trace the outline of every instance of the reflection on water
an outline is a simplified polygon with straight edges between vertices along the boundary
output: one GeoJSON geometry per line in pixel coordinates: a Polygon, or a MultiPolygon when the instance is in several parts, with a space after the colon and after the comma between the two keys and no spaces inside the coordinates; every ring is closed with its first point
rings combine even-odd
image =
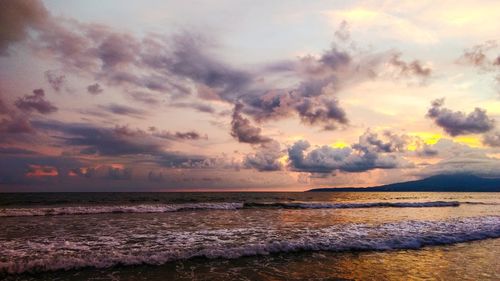
{"type": "Polygon", "coordinates": [[[10,276],[5,280],[170,280],[500,280],[500,266],[497,255],[500,251],[500,238],[467,243],[448,246],[438,246],[417,250],[405,250],[385,252],[359,252],[355,253],[309,252],[243,258],[232,260],[218,259],[214,260],[198,259],[174,262],[159,266],[143,266],[117,267],[109,269],[90,269],[52,273],[47,273],[36,275],[10,276]]]}

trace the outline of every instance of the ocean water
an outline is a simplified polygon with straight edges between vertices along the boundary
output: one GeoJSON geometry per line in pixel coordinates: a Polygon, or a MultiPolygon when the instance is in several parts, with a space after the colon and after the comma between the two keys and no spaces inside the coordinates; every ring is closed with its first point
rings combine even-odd
{"type": "Polygon", "coordinates": [[[500,280],[500,193],[332,193],[56,193],[0,194],[0,279],[12,280],[323,280],[500,280]]]}

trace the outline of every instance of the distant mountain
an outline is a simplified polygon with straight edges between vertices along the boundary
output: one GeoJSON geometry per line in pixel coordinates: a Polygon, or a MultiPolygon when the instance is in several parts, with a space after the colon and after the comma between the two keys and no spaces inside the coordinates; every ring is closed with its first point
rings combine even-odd
{"type": "Polygon", "coordinates": [[[439,175],[433,176],[420,180],[397,183],[389,184],[380,186],[361,188],[343,187],[345,188],[318,188],[309,190],[309,192],[324,192],[328,191],[343,192],[356,192],[363,191],[376,192],[381,191],[395,192],[399,191],[404,192],[416,192],[420,191],[425,192],[500,192],[500,178],[482,178],[477,176],[471,175],[457,174],[459,175],[439,175]]]}

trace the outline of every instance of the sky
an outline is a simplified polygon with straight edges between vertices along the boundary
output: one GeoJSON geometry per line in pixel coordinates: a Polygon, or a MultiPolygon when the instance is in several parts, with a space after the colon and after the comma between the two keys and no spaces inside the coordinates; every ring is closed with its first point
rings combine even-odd
{"type": "Polygon", "coordinates": [[[0,0],[0,191],[300,191],[318,187],[362,187],[418,179],[440,174],[472,174],[484,177],[500,177],[500,42],[499,1],[218,1],[126,1],[0,0]]]}

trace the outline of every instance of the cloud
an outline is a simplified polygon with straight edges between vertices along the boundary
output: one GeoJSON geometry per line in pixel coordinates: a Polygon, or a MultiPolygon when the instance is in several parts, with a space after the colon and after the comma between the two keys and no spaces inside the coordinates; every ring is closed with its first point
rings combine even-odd
{"type": "Polygon", "coordinates": [[[410,137],[403,135],[397,135],[389,131],[384,131],[383,135],[386,139],[386,141],[379,138],[378,134],[367,130],[364,134],[359,137],[358,143],[354,144],[353,148],[364,152],[368,152],[372,151],[377,152],[384,152],[388,153],[393,152],[402,152],[406,151],[407,146],[410,140],[410,137]]]}
{"type": "MultiPolygon", "coordinates": [[[[95,125],[82,123],[66,123],[54,121],[34,121],[33,124],[37,129],[58,134],[53,136],[54,140],[60,145],[62,144],[69,148],[74,148],[78,149],[79,154],[85,156],[91,155],[109,157],[118,157],[140,164],[150,163],[166,167],[180,167],[185,168],[204,167],[201,163],[206,162],[209,157],[166,150],[171,143],[166,139],[139,129],[131,129],[126,126],[117,126],[113,128],[101,127],[95,125]]],[[[196,137],[196,133],[190,132],[185,133],[177,133],[172,135],[178,141],[196,137]]]]}
{"type": "Polygon", "coordinates": [[[487,177],[500,177],[500,172],[498,168],[500,161],[498,158],[489,157],[487,154],[488,150],[480,148],[473,148],[466,145],[458,143],[448,139],[442,139],[432,146],[432,148],[438,151],[442,160],[435,164],[428,165],[421,170],[417,170],[416,174],[420,176],[426,176],[442,174],[472,174],[487,177]]]}
{"type": "MultiPolygon", "coordinates": [[[[34,131],[32,127],[30,121],[24,116],[15,115],[11,116],[7,117],[9,118],[4,118],[0,120],[0,132],[3,134],[12,134],[29,133],[33,133],[34,131]]],[[[0,137],[0,140],[2,140],[2,137],[0,137]]]]}
{"type": "Polygon", "coordinates": [[[148,113],[144,110],[135,108],[128,106],[116,104],[113,103],[105,106],[98,106],[101,108],[112,113],[120,115],[124,115],[141,118],[148,113]]]}
{"type": "Polygon", "coordinates": [[[500,132],[491,132],[493,133],[486,134],[483,139],[483,143],[490,146],[495,147],[500,147],[500,132]]]}
{"type": "Polygon", "coordinates": [[[305,153],[310,147],[309,141],[301,140],[292,145],[288,150],[288,157],[290,160],[290,168],[295,171],[324,174],[325,173],[332,173],[336,171],[349,172],[362,172],[375,169],[390,169],[407,167],[408,163],[402,159],[390,154],[383,154],[371,149],[365,149],[359,150],[360,145],[355,145],[351,148],[347,147],[341,148],[333,148],[329,146],[322,146],[305,153]]]}
{"type": "Polygon", "coordinates": [[[15,102],[15,106],[22,111],[26,112],[30,112],[35,111],[42,114],[49,114],[57,111],[59,109],[51,103],[45,99],[45,94],[43,89],[33,89],[33,95],[26,95],[22,98],[18,98],[15,102]]]}
{"type": "Polygon", "coordinates": [[[71,157],[61,156],[49,156],[33,153],[18,153],[16,154],[5,154],[0,157],[0,165],[3,169],[0,169],[0,183],[9,184],[18,184],[37,183],[41,181],[50,180],[52,181],[64,178],[71,169],[77,169],[83,165],[85,165],[79,160],[71,157]]]}
{"type": "Polygon", "coordinates": [[[0,27],[0,55],[8,55],[8,48],[11,43],[23,40],[27,36],[27,32],[28,27],[36,27],[42,25],[48,17],[48,13],[42,2],[34,0],[20,0],[16,1],[0,1],[0,27]]]}
{"type": "Polygon", "coordinates": [[[476,45],[471,48],[464,50],[463,54],[458,60],[459,63],[473,66],[477,68],[483,73],[491,73],[495,75],[495,78],[494,78],[497,89],[500,93],[500,57],[497,52],[498,44],[496,40],[491,40],[485,42],[481,44],[476,45]]]}
{"type": "Polygon", "coordinates": [[[336,37],[337,38],[342,41],[346,41],[350,39],[350,30],[349,32],[350,27],[347,21],[343,20],[340,24],[338,29],[336,30],[334,34],[336,37]]]}
{"type": "Polygon", "coordinates": [[[427,117],[433,119],[436,124],[447,132],[450,136],[455,136],[467,134],[484,133],[493,129],[495,124],[494,120],[488,117],[485,110],[476,107],[473,112],[466,114],[460,111],[453,112],[452,110],[443,107],[444,103],[444,99],[438,99],[432,102],[432,107],[428,110],[427,117]]]}
{"type": "Polygon", "coordinates": [[[439,151],[426,144],[423,144],[421,148],[420,148],[415,151],[417,155],[417,156],[424,157],[431,157],[439,155],[439,151]]]}
{"type": "Polygon", "coordinates": [[[188,108],[192,108],[198,111],[198,112],[209,113],[215,113],[215,109],[207,103],[193,102],[174,102],[176,103],[172,103],[169,105],[175,107],[188,108]]]}
{"type": "Polygon", "coordinates": [[[468,49],[465,49],[461,57],[459,58],[458,62],[475,66],[487,70],[491,65],[495,65],[495,60],[488,57],[488,53],[498,47],[497,41],[491,40],[485,42],[481,44],[476,45],[468,49]]]}
{"type": "Polygon", "coordinates": [[[147,105],[152,106],[160,104],[161,101],[153,94],[145,92],[137,91],[135,92],[131,92],[129,93],[130,97],[136,101],[140,102],[147,105]]]}
{"type": "Polygon", "coordinates": [[[162,143],[149,137],[146,132],[138,130],[131,130],[126,127],[103,128],[88,124],[66,123],[51,121],[33,121],[34,126],[40,129],[59,132],[64,135],[57,137],[65,144],[71,146],[76,146],[81,148],[80,153],[88,155],[96,154],[106,156],[132,155],[137,154],[158,154],[163,152],[162,143]]]}
{"type": "Polygon", "coordinates": [[[243,104],[237,103],[234,108],[232,117],[231,126],[231,135],[240,142],[244,143],[257,144],[265,143],[271,141],[271,138],[267,137],[261,135],[261,129],[250,124],[250,120],[242,116],[241,112],[243,108],[243,104]]]}
{"type": "Polygon", "coordinates": [[[56,92],[60,92],[65,82],[65,75],[60,75],[55,72],[56,71],[47,70],[45,73],[45,77],[47,81],[50,85],[56,92]]]}
{"type": "Polygon", "coordinates": [[[280,144],[276,141],[272,141],[270,142],[261,144],[258,150],[254,153],[247,155],[244,160],[244,166],[248,168],[252,168],[261,171],[277,171],[282,169],[283,167],[282,163],[278,159],[283,156],[283,152],[280,147],[280,144]]]}
{"type": "MultiPolygon", "coordinates": [[[[432,72],[429,68],[423,67],[419,61],[406,62],[400,59],[400,54],[394,51],[377,53],[367,52],[357,52],[354,48],[342,49],[334,45],[317,57],[311,55],[302,57],[298,60],[281,63],[282,67],[266,67],[252,71],[236,68],[225,62],[214,51],[215,44],[205,36],[186,32],[167,37],[154,34],[148,34],[141,38],[100,25],[83,24],[78,22],[49,17],[43,25],[37,27],[33,35],[33,47],[36,52],[51,56],[60,62],[68,69],[88,74],[110,86],[122,86],[132,93],[148,91],[168,94],[169,104],[176,104],[192,108],[201,112],[215,113],[212,107],[200,103],[179,101],[196,92],[201,99],[220,100],[230,104],[241,102],[244,106],[244,113],[255,120],[261,122],[298,116],[304,124],[331,129],[347,124],[346,112],[339,105],[338,99],[332,96],[344,86],[375,78],[381,73],[381,69],[389,62],[400,69],[400,75],[426,77],[432,72]],[[279,87],[264,80],[263,73],[276,78],[292,77],[290,85],[279,87]]],[[[340,27],[336,36],[348,40],[348,26],[345,21],[340,27]]],[[[140,95],[135,95],[135,99],[152,104],[156,99],[141,99],[140,95]]],[[[89,92],[96,93],[92,89],[97,87],[88,87],[89,92]]]]}
{"type": "Polygon", "coordinates": [[[402,60],[401,59],[401,53],[396,53],[391,56],[389,63],[399,69],[401,75],[408,76],[412,75],[419,76],[425,78],[429,77],[432,73],[432,69],[428,67],[424,67],[420,61],[419,60],[415,60],[410,62],[406,62],[402,60]]]}
{"type": "Polygon", "coordinates": [[[150,127],[149,130],[152,134],[154,136],[160,138],[172,140],[193,140],[206,139],[208,138],[205,134],[204,136],[199,133],[195,131],[178,132],[160,131],[156,128],[154,127],[150,127]]]}
{"type": "Polygon", "coordinates": [[[338,101],[335,99],[326,99],[316,100],[309,98],[304,98],[301,103],[297,104],[296,107],[298,113],[301,119],[304,123],[313,125],[319,123],[324,124],[324,129],[330,130],[336,128],[335,123],[343,124],[347,124],[348,122],[345,111],[340,107],[338,101]]]}
{"type": "Polygon", "coordinates": [[[38,154],[37,152],[30,150],[22,148],[14,147],[0,147],[0,155],[31,155],[38,154]]]}
{"type": "Polygon", "coordinates": [[[94,95],[97,95],[103,92],[103,90],[100,85],[101,84],[95,83],[94,84],[88,85],[87,88],[87,92],[94,95]]]}

